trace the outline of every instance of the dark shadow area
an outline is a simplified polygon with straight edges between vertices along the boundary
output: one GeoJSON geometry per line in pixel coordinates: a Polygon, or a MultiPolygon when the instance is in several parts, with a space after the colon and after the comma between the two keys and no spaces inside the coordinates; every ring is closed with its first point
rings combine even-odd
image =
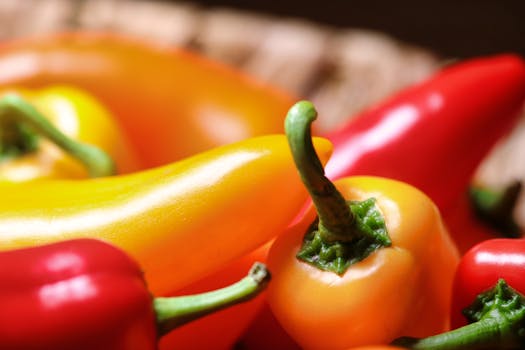
{"type": "Polygon", "coordinates": [[[385,1],[377,0],[329,0],[312,2],[298,1],[233,0],[229,1],[209,0],[190,1],[205,7],[228,7],[273,15],[308,19],[323,24],[339,27],[368,29],[381,31],[408,43],[430,49],[445,57],[462,58],[511,51],[525,55],[525,0],[492,1],[484,0],[459,0],[453,1],[425,0],[385,1]]]}

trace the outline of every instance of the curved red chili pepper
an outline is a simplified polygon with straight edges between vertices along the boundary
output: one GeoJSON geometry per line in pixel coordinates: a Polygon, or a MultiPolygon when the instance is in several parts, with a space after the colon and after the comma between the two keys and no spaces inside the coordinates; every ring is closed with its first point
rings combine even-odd
{"type": "Polygon", "coordinates": [[[454,205],[460,195],[465,192],[479,163],[499,138],[515,124],[525,99],[525,62],[518,56],[508,54],[491,57],[469,60],[446,68],[428,80],[405,90],[379,105],[362,113],[340,129],[325,136],[334,143],[334,153],[326,168],[326,174],[333,179],[351,175],[374,175],[388,177],[410,183],[427,193],[444,213],[454,205]]]}

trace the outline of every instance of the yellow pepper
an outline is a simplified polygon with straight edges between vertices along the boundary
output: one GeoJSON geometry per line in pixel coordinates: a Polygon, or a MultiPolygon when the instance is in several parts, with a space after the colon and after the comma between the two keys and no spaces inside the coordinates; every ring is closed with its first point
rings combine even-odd
{"type": "MultiPolygon", "coordinates": [[[[5,186],[2,190],[2,200],[0,204],[0,250],[37,245],[67,239],[83,237],[100,238],[123,248],[142,266],[152,292],[161,294],[172,292],[190,284],[219,269],[229,262],[253,250],[285,229],[306,201],[307,194],[298,176],[284,135],[267,135],[220,147],[168,165],[130,174],[77,181],[65,180],[52,180],[26,183],[22,192],[15,186],[5,186]]],[[[331,153],[331,144],[326,139],[316,139],[317,150],[325,161],[331,153]]]]}
{"type": "Polygon", "coordinates": [[[100,176],[111,175],[115,172],[124,173],[139,170],[138,162],[125,135],[121,132],[119,127],[110,114],[96,99],[84,91],[68,86],[51,86],[41,90],[13,89],[3,91],[0,95],[0,182],[20,182],[48,178],[83,178],[89,176],[100,176]]]}
{"type": "Polygon", "coordinates": [[[414,187],[398,181],[375,177],[351,177],[342,179],[333,184],[327,179],[311,145],[309,130],[305,130],[316,117],[315,109],[309,102],[301,102],[291,109],[286,124],[293,155],[304,182],[312,197],[315,208],[310,208],[303,218],[276,239],[269,252],[268,265],[273,275],[267,292],[268,302],[278,321],[303,349],[343,349],[371,344],[386,344],[403,335],[421,336],[438,333],[448,328],[452,281],[459,256],[442,222],[437,208],[428,197],[414,187]]]}

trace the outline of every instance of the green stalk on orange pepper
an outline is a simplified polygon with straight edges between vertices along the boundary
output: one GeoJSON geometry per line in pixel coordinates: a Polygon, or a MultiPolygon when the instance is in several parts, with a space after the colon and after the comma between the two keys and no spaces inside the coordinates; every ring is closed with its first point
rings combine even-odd
{"type": "Polygon", "coordinates": [[[244,74],[190,52],[170,46],[158,45],[119,35],[81,32],[48,35],[5,42],[0,46],[0,88],[13,86],[33,88],[39,88],[52,84],[65,84],[78,87],[93,95],[108,109],[130,137],[137,152],[146,167],[153,167],[184,158],[216,146],[238,141],[253,136],[282,132],[282,117],[294,102],[287,94],[259,82],[244,74]]]}
{"type": "MultiPolygon", "coordinates": [[[[284,135],[268,135],[217,148],[172,164],[136,173],[80,181],[54,180],[26,183],[22,192],[15,185],[2,188],[2,203],[0,207],[0,250],[36,245],[70,238],[89,237],[105,239],[124,249],[142,265],[152,292],[159,294],[169,293],[186,286],[221,268],[227,263],[254,249],[284,230],[306,200],[306,194],[297,175],[284,135]],[[287,193],[276,201],[275,193],[287,193]]],[[[331,144],[325,139],[316,139],[317,150],[325,160],[331,152],[331,144]]]]}
{"type": "Polygon", "coordinates": [[[317,115],[311,103],[302,100],[291,109],[286,120],[286,130],[293,156],[305,185],[312,197],[315,209],[310,208],[298,222],[287,231],[277,237],[270,250],[267,263],[272,271],[272,282],[267,291],[268,302],[276,317],[287,332],[304,348],[317,349],[341,349],[370,344],[385,344],[402,334],[432,334],[448,329],[452,281],[459,256],[442,222],[436,206],[426,195],[410,185],[394,180],[376,177],[355,177],[343,178],[332,184],[327,178],[311,144],[310,125],[317,115]]]}
{"type": "Polygon", "coordinates": [[[89,175],[94,177],[113,175],[116,171],[123,173],[138,170],[138,163],[126,137],[104,107],[88,94],[76,88],[63,86],[54,86],[36,91],[19,89],[5,91],[0,98],[0,181],[15,182],[23,182],[37,179],[52,178],[82,178],[89,175]]]}

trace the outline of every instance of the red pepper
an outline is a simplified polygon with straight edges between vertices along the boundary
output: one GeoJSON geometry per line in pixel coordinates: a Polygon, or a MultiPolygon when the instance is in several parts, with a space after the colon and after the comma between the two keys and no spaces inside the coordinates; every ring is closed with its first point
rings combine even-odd
{"type": "Polygon", "coordinates": [[[525,293],[525,239],[510,239],[500,238],[485,241],[480,243],[465,253],[458,267],[454,283],[454,295],[452,311],[452,325],[454,329],[467,323],[466,320],[462,314],[462,310],[468,306],[480,292],[484,291],[494,286],[501,277],[511,286],[522,293],[525,293]]]}
{"type": "Polygon", "coordinates": [[[90,239],[77,239],[42,246],[9,251],[0,253],[0,330],[0,348],[4,350],[38,349],[43,350],[82,350],[105,349],[117,350],[142,349],[157,349],[158,338],[172,329],[203,315],[255,296],[265,285],[269,276],[263,264],[256,265],[244,279],[226,288],[200,295],[170,298],[153,298],[146,287],[141,270],[137,263],[121,250],[103,241],[90,239]]]}
{"type": "MultiPolygon", "coordinates": [[[[516,122],[525,100],[525,63],[520,57],[508,54],[466,61],[444,69],[428,80],[405,90],[376,107],[362,113],[340,129],[325,136],[334,143],[334,153],[326,168],[326,175],[333,179],[351,175],[374,175],[392,178],[411,184],[426,193],[437,205],[447,221],[447,216],[457,210],[456,204],[467,190],[473,175],[479,164],[493,146],[516,122]]],[[[450,230],[453,236],[464,235],[463,231],[457,231],[451,224],[450,230]]],[[[469,245],[478,241],[471,239],[469,245]]]]}
{"type": "Polygon", "coordinates": [[[525,343],[525,239],[491,239],[480,243],[468,251],[461,260],[456,273],[453,288],[453,298],[451,318],[453,330],[449,332],[420,340],[409,338],[398,339],[395,343],[415,349],[452,350],[467,349],[471,350],[482,349],[524,349],[525,343]]]}

